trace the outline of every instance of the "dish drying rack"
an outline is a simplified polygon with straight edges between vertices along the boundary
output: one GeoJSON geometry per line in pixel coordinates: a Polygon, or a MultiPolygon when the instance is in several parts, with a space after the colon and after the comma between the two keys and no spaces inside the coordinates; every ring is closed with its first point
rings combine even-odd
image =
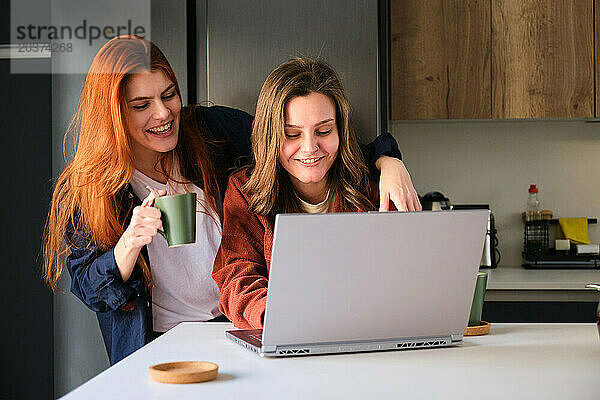
{"type": "MultiPolygon", "coordinates": [[[[555,228],[559,224],[558,219],[542,219],[538,220],[524,221],[524,241],[522,257],[523,259],[523,267],[531,269],[563,269],[567,268],[571,269],[575,268],[592,269],[600,268],[600,255],[596,254],[575,254],[573,246],[569,252],[562,252],[556,251],[554,247],[550,247],[550,238],[551,228],[555,228]]],[[[597,224],[597,218],[587,218],[588,224],[597,224]]]]}

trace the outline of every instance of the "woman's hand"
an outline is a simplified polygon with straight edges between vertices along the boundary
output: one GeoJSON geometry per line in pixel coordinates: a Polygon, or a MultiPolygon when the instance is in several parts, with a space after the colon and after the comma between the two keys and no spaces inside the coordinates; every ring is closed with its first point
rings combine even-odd
{"type": "Polygon", "coordinates": [[[422,209],[417,192],[414,188],[409,174],[403,162],[398,159],[386,156],[381,156],[376,162],[376,166],[381,172],[379,185],[380,193],[380,212],[389,211],[389,201],[391,200],[398,211],[419,211],[422,209]]]}
{"type": "Polygon", "coordinates": [[[126,245],[136,248],[140,248],[150,243],[155,235],[158,233],[158,229],[162,229],[162,223],[160,218],[161,214],[160,210],[154,207],[151,204],[138,206],[134,208],[132,218],[130,223],[123,235],[126,239],[126,245]]]}
{"type": "Polygon", "coordinates": [[[153,206],[155,197],[167,194],[165,190],[161,190],[156,193],[151,193],[143,200],[142,205],[134,208],[130,223],[116,245],[114,251],[116,262],[124,282],[128,280],[131,275],[141,248],[146,245],[152,242],[154,236],[158,233],[158,229],[162,229],[161,214],[159,210],[153,206]]]}

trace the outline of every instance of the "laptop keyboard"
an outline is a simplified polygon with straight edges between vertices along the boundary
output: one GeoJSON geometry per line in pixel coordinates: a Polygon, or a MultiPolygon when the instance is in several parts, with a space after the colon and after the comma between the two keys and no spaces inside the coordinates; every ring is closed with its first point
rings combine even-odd
{"type": "Polygon", "coordinates": [[[256,334],[251,334],[249,335],[250,337],[255,339],[262,343],[262,333],[258,333],[256,334]]]}

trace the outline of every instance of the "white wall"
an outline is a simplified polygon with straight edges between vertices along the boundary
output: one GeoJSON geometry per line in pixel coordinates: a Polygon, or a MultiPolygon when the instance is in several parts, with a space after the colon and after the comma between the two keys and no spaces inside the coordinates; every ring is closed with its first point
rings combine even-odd
{"type": "MultiPolygon", "coordinates": [[[[552,209],[555,217],[600,216],[600,124],[577,121],[488,121],[452,122],[395,122],[390,124],[390,130],[397,140],[417,191],[421,194],[434,190],[444,193],[454,203],[489,203],[495,216],[502,256],[501,265],[520,265],[523,242],[523,227],[520,216],[526,205],[528,184],[535,183],[540,189],[539,198],[543,209],[552,209]]],[[[591,243],[599,243],[600,237],[598,225],[589,225],[591,243]]]]}

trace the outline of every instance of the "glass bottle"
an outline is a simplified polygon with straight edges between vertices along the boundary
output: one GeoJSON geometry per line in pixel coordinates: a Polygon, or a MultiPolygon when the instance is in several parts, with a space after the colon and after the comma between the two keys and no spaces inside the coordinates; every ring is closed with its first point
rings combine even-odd
{"type": "Polygon", "coordinates": [[[529,194],[527,202],[526,213],[526,220],[529,221],[536,220],[540,220],[541,216],[540,203],[537,196],[539,190],[535,184],[531,184],[529,188],[529,194]]]}
{"type": "Polygon", "coordinates": [[[541,218],[540,203],[537,196],[539,190],[535,184],[531,184],[528,191],[529,193],[526,209],[526,252],[529,259],[536,259],[542,256],[544,239],[544,230],[541,224],[541,218]]]}

